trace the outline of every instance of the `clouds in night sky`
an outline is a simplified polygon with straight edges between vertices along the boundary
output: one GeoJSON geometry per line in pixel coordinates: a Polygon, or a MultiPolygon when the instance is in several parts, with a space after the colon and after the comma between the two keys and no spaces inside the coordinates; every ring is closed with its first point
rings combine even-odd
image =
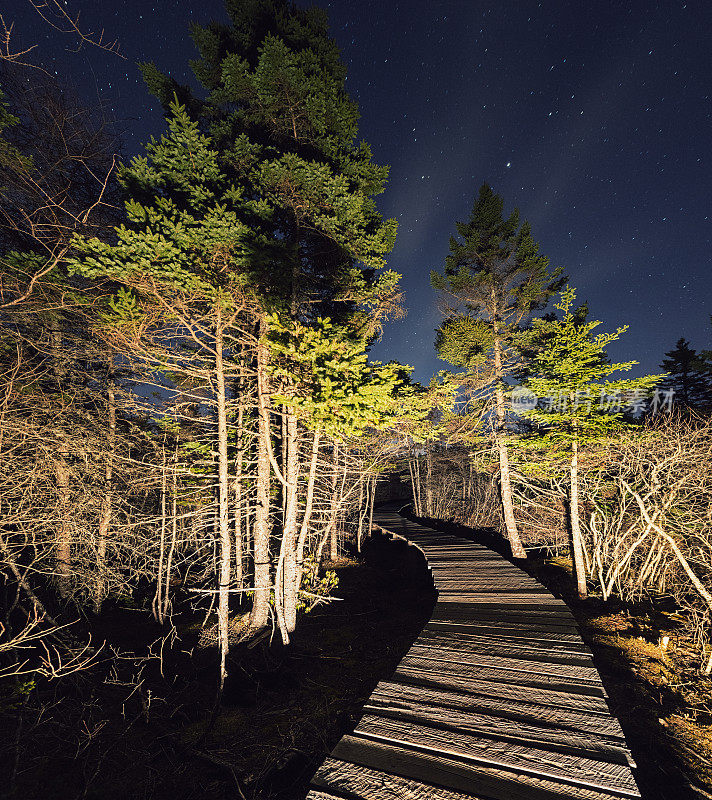
{"type": "MultiPolygon", "coordinates": [[[[613,352],[614,359],[638,358],[644,371],[656,371],[663,355],[683,335],[699,348],[712,346],[711,206],[712,56],[706,38],[712,25],[712,8],[707,2],[551,2],[451,0],[380,1],[316,0],[329,12],[332,30],[349,69],[348,86],[362,109],[361,133],[373,148],[375,161],[392,165],[389,187],[378,201],[383,214],[399,219],[399,238],[389,264],[402,274],[409,314],[404,321],[390,325],[373,355],[411,363],[422,381],[446,365],[435,357],[432,344],[439,318],[429,280],[430,269],[441,269],[455,221],[467,218],[478,186],[486,179],[504,199],[507,210],[517,205],[532,224],[534,236],[555,265],[563,265],[594,316],[611,328],[627,322],[631,330],[613,352]]],[[[149,136],[162,133],[161,109],[144,89],[134,62],[151,59],[181,82],[189,81],[188,59],[193,56],[187,25],[225,16],[220,1],[206,0],[202,3],[128,0],[118,10],[97,2],[68,2],[87,25],[120,40],[127,61],[95,49],[69,54],[61,37],[43,29],[29,7],[16,0],[16,31],[22,42],[37,41],[51,68],[71,76],[81,94],[104,100],[124,130],[126,155],[136,154],[149,136]]]]}

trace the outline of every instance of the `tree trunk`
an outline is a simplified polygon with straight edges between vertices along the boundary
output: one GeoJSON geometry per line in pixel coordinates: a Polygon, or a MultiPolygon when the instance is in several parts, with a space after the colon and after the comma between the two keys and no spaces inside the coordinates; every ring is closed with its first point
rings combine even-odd
{"type": "Polygon", "coordinates": [[[178,478],[177,473],[178,443],[176,443],[173,462],[172,475],[171,520],[171,541],[168,554],[166,561],[164,598],[162,614],[164,619],[168,616],[171,606],[171,601],[170,592],[173,560],[177,541],[178,529],[178,503],[177,498],[178,478]]]}
{"type": "Polygon", "coordinates": [[[357,532],[357,552],[361,553],[362,545],[362,536],[364,517],[364,479],[363,475],[359,475],[359,496],[357,508],[358,519],[357,532]]]}
{"type": "Polygon", "coordinates": [[[416,516],[421,516],[419,498],[419,488],[417,482],[414,463],[416,459],[408,457],[408,466],[411,479],[411,484],[412,488],[414,511],[416,516]]]}
{"type": "Polygon", "coordinates": [[[109,354],[108,364],[107,389],[107,405],[108,437],[105,470],[105,482],[102,513],[98,532],[97,555],[97,572],[93,602],[95,614],[100,614],[106,590],[106,559],[107,539],[111,522],[113,501],[113,473],[116,438],[116,411],[115,392],[112,358],[109,354]]]}
{"type": "MultiPolygon", "coordinates": [[[[164,621],[163,613],[164,603],[163,599],[164,591],[164,569],[166,526],[166,507],[167,489],[166,466],[165,437],[165,431],[162,452],[162,470],[161,493],[161,518],[159,542],[159,554],[157,568],[157,580],[156,591],[153,602],[153,616],[161,625],[164,621]]],[[[167,586],[165,590],[167,593],[167,586]]]]}
{"type": "Polygon", "coordinates": [[[314,492],[320,442],[320,431],[316,430],[313,435],[312,448],[304,511],[297,544],[297,554],[296,558],[297,570],[297,589],[301,584],[301,577],[303,572],[304,550],[309,530],[312,514],[314,492]]]}
{"type": "Polygon", "coordinates": [[[223,333],[222,310],[218,299],[216,307],[215,356],[216,409],[218,428],[218,524],[220,548],[218,623],[221,654],[220,667],[220,690],[222,690],[227,673],[226,662],[229,645],[229,594],[232,562],[229,517],[229,476],[226,393],[223,360],[223,333]]]}
{"type": "MultiPolygon", "coordinates": [[[[239,401],[237,423],[237,443],[235,463],[235,475],[233,487],[233,506],[235,549],[235,578],[238,588],[242,588],[244,575],[243,554],[244,549],[243,520],[243,488],[242,484],[244,451],[243,446],[243,431],[245,404],[242,395],[239,401]]],[[[237,391],[243,390],[241,385],[237,391]]]]}
{"type": "Polygon", "coordinates": [[[425,493],[426,497],[425,508],[425,515],[429,518],[433,518],[434,514],[433,489],[432,482],[432,453],[429,445],[426,445],[426,478],[425,493]]]}
{"type": "Polygon", "coordinates": [[[299,460],[299,447],[297,425],[297,419],[291,408],[285,408],[286,453],[285,472],[287,484],[284,488],[286,495],[286,499],[283,532],[283,549],[284,553],[282,573],[282,591],[284,606],[284,618],[287,634],[293,632],[296,626],[297,600],[300,576],[297,564],[297,524],[298,502],[299,460]]]}
{"type": "Polygon", "coordinates": [[[570,467],[570,506],[569,510],[572,542],[572,550],[575,576],[579,598],[583,599],[587,598],[587,589],[586,572],[584,560],[583,544],[580,526],[578,482],[578,446],[575,439],[572,443],[572,457],[570,467]]]}
{"type": "Polygon", "coordinates": [[[372,529],[373,523],[373,517],[378,477],[377,475],[373,475],[371,479],[370,503],[368,533],[370,537],[372,529]]]}
{"type": "Polygon", "coordinates": [[[338,557],[338,543],[337,518],[338,496],[337,490],[339,451],[338,443],[334,441],[333,450],[333,465],[331,489],[332,489],[331,498],[330,537],[330,559],[333,563],[338,557]]]}
{"type": "Polygon", "coordinates": [[[504,393],[502,385],[504,375],[502,361],[502,344],[498,332],[497,323],[495,317],[494,334],[494,358],[496,389],[496,414],[495,437],[499,455],[501,499],[506,530],[512,553],[515,558],[526,558],[526,553],[522,545],[519,535],[514,514],[510,476],[510,469],[508,455],[508,451],[505,440],[505,420],[506,414],[504,393]]]}
{"type": "Polygon", "coordinates": [[[59,592],[63,598],[67,598],[71,593],[72,553],[72,533],[71,524],[68,518],[70,513],[70,483],[68,462],[69,454],[69,449],[66,443],[61,442],[58,449],[58,454],[55,463],[55,477],[59,496],[58,511],[59,518],[57,527],[55,553],[56,557],[55,575],[59,592]]]}
{"type": "MultiPolygon", "coordinates": [[[[270,565],[269,550],[270,528],[270,466],[268,448],[268,438],[271,434],[267,416],[260,407],[267,391],[267,370],[268,352],[265,344],[260,340],[257,346],[257,370],[258,416],[256,499],[253,527],[254,583],[253,605],[249,623],[251,628],[258,630],[266,626],[269,618],[270,583],[270,565]]],[[[263,326],[261,322],[259,334],[263,334],[263,326]]]]}
{"type": "MultiPolygon", "coordinates": [[[[66,599],[71,592],[72,553],[72,531],[69,519],[70,511],[70,499],[69,448],[65,441],[60,438],[55,466],[55,477],[58,493],[58,518],[55,546],[56,563],[55,568],[55,577],[60,595],[66,599]]],[[[52,354],[53,373],[60,393],[64,390],[66,373],[62,356],[62,335],[59,320],[53,316],[50,321],[50,346],[52,354]]]]}

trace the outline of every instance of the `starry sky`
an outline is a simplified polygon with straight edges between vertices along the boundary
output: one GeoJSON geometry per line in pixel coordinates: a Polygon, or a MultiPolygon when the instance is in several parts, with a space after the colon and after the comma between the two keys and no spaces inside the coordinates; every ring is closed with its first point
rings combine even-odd
{"type": "MultiPolygon", "coordinates": [[[[466,220],[479,187],[486,180],[504,199],[506,212],[517,206],[553,265],[563,267],[603,331],[628,323],[631,330],[609,350],[615,360],[639,360],[635,374],[658,372],[663,355],[683,335],[698,349],[712,348],[712,196],[712,47],[712,5],[708,1],[594,0],[584,4],[561,0],[498,0],[316,0],[329,14],[331,29],[348,67],[348,88],[362,110],[360,133],[372,146],[376,162],[391,165],[389,186],[378,202],[383,215],[399,220],[399,235],[388,265],[402,274],[408,316],[388,327],[372,355],[382,360],[396,359],[415,367],[414,377],[426,383],[434,372],[448,366],[434,355],[433,339],[440,317],[429,277],[431,269],[442,270],[455,220],[466,220]]],[[[126,0],[120,5],[91,0],[66,0],[69,13],[81,12],[81,27],[119,41],[123,58],[92,47],[71,53],[72,39],[45,26],[26,0],[11,0],[6,17],[14,20],[17,44],[37,44],[34,59],[69,79],[88,102],[101,101],[123,131],[124,157],[140,153],[145,140],[164,131],[161,108],[145,89],[135,62],[151,59],[182,83],[193,82],[187,61],[195,55],[187,26],[226,18],[220,0],[126,0]]]]}

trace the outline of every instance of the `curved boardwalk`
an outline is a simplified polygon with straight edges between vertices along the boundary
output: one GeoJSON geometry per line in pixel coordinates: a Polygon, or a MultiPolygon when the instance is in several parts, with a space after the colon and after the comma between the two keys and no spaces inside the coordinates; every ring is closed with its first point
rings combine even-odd
{"type": "Polygon", "coordinates": [[[376,513],[374,522],[387,531],[406,538],[425,553],[439,596],[431,619],[392,675],[377,685],[353,734],[344,736],[314,776],[308,800],[462,800],[528,800],[558,798],[597,800],[640,797],[631,769],[632,763],[621,728],[608,709],[604,688],[568,607],[526,574],[487,547],[404,520],[391,505],[376,513]]]}

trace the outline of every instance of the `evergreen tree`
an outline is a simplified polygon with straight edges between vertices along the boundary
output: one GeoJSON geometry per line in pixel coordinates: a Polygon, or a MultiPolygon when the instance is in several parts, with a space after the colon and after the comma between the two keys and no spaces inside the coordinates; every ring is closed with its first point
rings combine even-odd
{"type": "Polygon", "coordinates": [[[538,397],[538,406],[523,415],[540,426],[534,435],[535,445],[556,453],[561,450],[569,452],[569,511],[573,558],[579,596],[586,597],[586,574],[579,515],[578,459],[581,446],[601,438],[624,425],[622,411],[614,410],[630,397],[640,398],[650,393],[661,377],[653,376],[624,380],[607,380],[608,376],[620,371],[630,370],[637,362],[610,363],[604,350],[627,330],[627,326],[620,327],[613,333],[593,335],[593,331],[600,325],[599,321],[582,321],[582,314],[572,309],[576,290],[567,287],[556,307],[564,314],[560,320],[534,319],[532,323],[532,342],[538,341],[540,345],[529,364],[528,388],[538,397]]]}
{"type": "MultiPolygon", "coordinates": [[[[384,256],[393,248],[396,222],[383,222],[372,198],[383,190],[388,170],[372,163],[369,146],[357,140],[358,109],[345,90],[346,71],[334,42],[329,38],[326,13],[318,9],[301,9],[286,0],[228,0],[225,7],[232,24],[192,28],[200,56],[191,66],[208,95],[199,99],[149,63],[142,67],[148,86],[166,106],[176,95],[215,143],[221,169],[229,178],[234,198],[245,198],[241,219],[256,239],[242,272],[260,297],[264,310],[307,324],[323,316],[347,328],[339,335],[373,333],[373,314],[356,311],[357,305],[384,309],[393,303],[398,275],[389,271],[376,280],[373,271],[384,266],[384,256]]],[[[257,349],[256,369],[263,413],[259,416],[258,451],[260,497],[258,507],[261,583],[267,586],[269,476],[266,468],[270,433],[269,397],[273,389],[288,397],[290,384],[273,387],[268,367],[270,355],[266,345],[257,349]]],[[[286,420],[285,465],[294,476],[298,470],[295,408],[287,401],[280,412],[286,420]]],[[[273,469],[285,495],[282,505],[288,512],[283,528],[288,539],[295,539],[296,480],[273,469]]],[[[267,623],[269,591],[257,591],[252,623],[258,627],[267,623]]],[[[298,567],[288,561],[295,549],[288,545],[286,570],[297,575],[298,567]]],[[[263,319],[257,332],[261,339],[268,331],[263,319]]],[[[285,627],[293,627],[294,615],[290,614],[285,627]]]]}
{"type": "MultiPolygon", "coordinates": [[[[239,404],[225,379],[230,375],[242,375],[241,396],[245,395],[245,376],[255,376],[248,395],[255,399],[250,413],[239,412],[240,425],[255,425],[248,439],[255,442],[256,484],[253,522],[254,591],[251,628],[267,625],[272,586],[277,620],[285,642],[295,625],[301,559],[300,536],[308,528],[309,501],[301,506],[303,446],[308,423],[329,412],[312,434],[314,462],[322,433],[336,439],[343,428],[352,436],[373,422],[377,394],[392,391],[395,382],[384,367],[361,394],[350,389],[354,379],[350,370],[309,372],[303,363],[330,354],[335,365],[343,352],[364,354],[365,346],[396,302],[398,276],[392,272],[375,277],[394,241],[395,222],[383,222],[371,197],[383,189],[387,170],[371,163],[369,147],[356,141],[357,110],[344,89],[345,73],[321,12],[303,11],[286,1],[229,2],[227,7],[234,25],[193,29],[202,57],[193,65],[208,94],[200,100],[149,65],[143,67],[148,84],[167,104],[169,133],[120,172],[127,193],[128,224],[117,229],[117,243],[109,246],[92,239],[78,244],[74,268],[87,278],[119,280],[132,290],[116,303],[116,312],[129,318],[138,295],[139,314],[151,318],[150,302],[180,322],[172,341],[193,337],[192,351],[170,359],[166,371],[203,374],[211,358],[214,371],[209,382],[218,423],[216,432],[221,560],[219,615],[221,640],[226,647],[230,540],[228,535],[229,433],[230,403],[239,404]],[[270,541],[273,511],[281,507],[279,555],[273,576],[270,541]],[[331,401],[317,414],[314,397],[331,393],[331,401]],[[289,339],[314,347],[316,354],[309,355],[299,343],[290,351],[289,339]]],[[[355,365],[364,373],[360,354],[355,365]]]]}
{"type": "Polygon", "coordinates": [[[433,272],[431,278],[433,286],[452,301],[446,309],[447,318],[438,332],[436,347],[440,356],[454,365],[464,367],[478,386],[489,390],[489,402],[494,411],[493,432],[499,455],[501,498],[508,539],[515,557],[526,558],[518,532],[513,509],[507,441],[505,396],[507,376],[512,374],[517,363],[514,347],[521,325],[537,309],[543,307],[564,282],[561,268],[550,270],[548,258],[540,254],[528,223],[521,224],[516,208],[506,219],[503,215],[503,200],[485,183],[481,188],[468,222],[456,223],[458,236],[451,238],[444,274],[433,272]]]}
{"type": "Polygon", "coordinates": [[[660,367],[668,373],[661,383],[661,389],[673,392],[673,401],[679,406],[695,409],[706,407],[712,403],[712,367],[706,360],[703,354],[698,354],[695,349],[690,347],[690,342],[681,337],[677,342],[675,348],[665,354],[667,358],[663,359],[660,367]]]}
{"type": "Polygon", "coordinates": [[[234,194],[245,198],[242,221],[262,236],[260,249],[253,252],[251,278],[271,310],[286,310],[293,318],[327,316],[337,321],[359,301],[392,288],[397,277],[391,272],[374,282],[373,271],[382,267],[395,239],[396,221],[383,222],[372,197],[384,190],[388,169],[372,163],[369,145],[357,139],[358,108],[345,89],[346,70],[334,41],[329,38],[326,13],[318,8],[300,9],[287,0],[230,0],[225,5],[232,25],[195,26],[192,32],[200,57],[191,64],[196,76],[208,94],[201,100],[150,64],[142,65],[147,84],[168,110],[175,94],[214,142],[221,169],[229,177],[234,194]],[[360,261],[366,269],[353,268],[360,261]]]}

